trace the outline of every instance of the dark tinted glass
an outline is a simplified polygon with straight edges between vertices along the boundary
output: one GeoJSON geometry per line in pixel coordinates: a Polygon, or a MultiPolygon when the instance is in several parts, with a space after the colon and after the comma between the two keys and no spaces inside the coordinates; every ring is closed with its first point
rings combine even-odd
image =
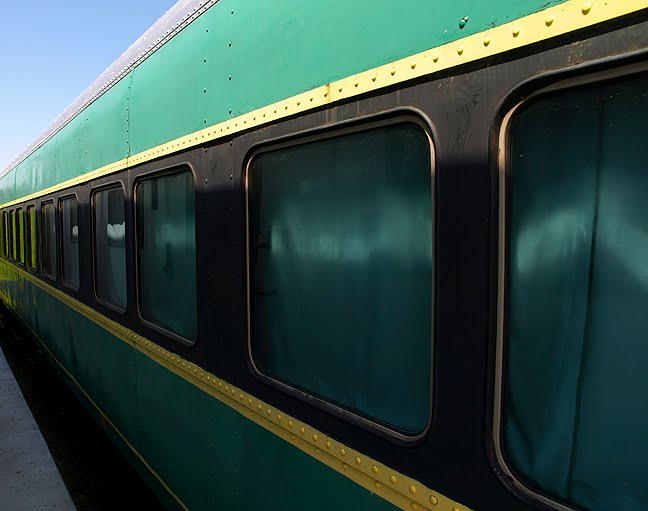
{"type": "Polygon", "coordinates": [[[121,187],[99,191],[94,194],[94,215],[95,271],[96,293],[98,298],[121,309],[126,309],[126,261],[124,196],[123,189],[121,187]]]}
{"type": "Polygon", "coordinates": [[[41,208],[42,214],[42,228],[43,272],[53,278],[57,278],[57,233],[55,208],[52,202],[43,203],[41,208]]]}
{"type": "Polygon", "coordinates": [[[24,265],[25,261],[25,229],[24,212],[22,208],[17,208],[18,236],[18,262],[24,265]]]}
{"type": "Polygon", "coordinates": [[[195,198],[193,176],[187,171],[175,174],[167,174],[142,181],[137,185],[136,192],[139,286],[140,311],[143,318],[161,327],[192,341],[197,338],[195,216],[195,198]]]}
{"type": "Polygon", "coordinates": [[[78,206],[76,198],[73,197],[60,200],[61,207],[62,249],[62,280],[74,288],[79,288],[79,235],[78,206]]]}
{"type": "Polygon", "coordinates": [[[648,212],[648,153],[641,141],[648,140],[648,78],[643,76],[554,93],[532,102],[513,119],[509,137],[510,185],[510,239],[506,336],[504,424],[503,435],[506,454],[515,471],[531,485],[574,506],[595,511],[614,509],[631,511],[648,510],[648,408],[645,397],[648,393],[648,212]]]}
{"type": "Polygon", "coordinates": [[[414,435],[424,430],[430,418],[431,398],[433,238],[431,152],[429,137],[417,123],[403,122],[262,153],[254,158],[249,169],[252,330],[251,346],[254,362],[262,373],[406,434],[414,435]],[[386,386],[386,378],[399,383],[386,386]]]}
{"type": "Polygon", "coordinates": [[[38,246],[38,239],[37,224],[36,211],[34,206],[29,206],[27,209],[29,240],[29,244],[30,248],[29,253],[29,265],[32,270],[37,270],[38,246]]]}

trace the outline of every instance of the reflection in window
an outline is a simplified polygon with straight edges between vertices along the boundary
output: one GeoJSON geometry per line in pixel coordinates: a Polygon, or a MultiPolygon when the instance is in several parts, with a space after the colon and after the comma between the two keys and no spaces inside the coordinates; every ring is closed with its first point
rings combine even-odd
{"type": "Polygon", "coordinates": [[[38,238],[36,216],[36,210],[34,206],[29,206],[27,209],[28,224],[29,236],[29,244],[30,248],[29,253],[29,265],[32,270],[37,271],[38,244],[37,242],[38,238]]]}
{"type": "Polygon", "coordinates": [[[260,372],[408,435],[416,435],[426,428],[431,413],[432,303],[433,238],[431,152],[428,136],[417,123],[403,122],[262,153],[250,163],[249,178],[251,261],[252,355],[260,372]],[[385,376],[398,380],[398,385],[385,385],[385,376]]]}
{"type": "Polygon", "coordinates": [[[71,197],[61,200],[62,252],[62,278],[64,282],[75,288],[79,289],[79,236],[78,205],[76,197],[71,197]]]}
{"type": "Polygon", "coordinates": [[[192,341],[197,338],[195,216],[195,200],[193,176],[189,171],[175,174],[168,174],[144,180],[137,185],[136,192],[138,260],[140,312],[143,318],[192,341]]]}
{"type": "Polygon", "coordinates": [[[597,511],[616,509],[635,511],[648,509],[648,409],[645,398],[648,393],[648,230],[646,222],[648,215],[648,152],[639,141],[648,139],[648,77],[642,76],[553,93],[531,102],[513,117],[509,135],[510,223],[503,437],[507,458],[516,472],[533,486],[575,507],[597,511]],[[545,157],[551,147],[551,163],[545,157]]]}
{"type": "Polygon", "coordinates": [[[43,272],[47,275],[55,279],[57,278],[57,234],[55,208],[52,202],[42,203],[41,212],[42,210],[42,242],[43,258],[42,262],[43,268],[43,272]]]}
{"type": "Polygon", "coordinates": [[[98,298],[121,309],[126,309],[126,267],[124,193],[122,187],[97,191],[93,197],[94,214],[95,270],[96,294],[98,298]]]}
{"type": "Polygon", "coordinates": [[[24,213],[22,208],[17,208],[18,234],[18,245],[19,247],[18,252],[19,258],[18,262],[24,265],[25,261],[25,230],[24,213]]]}

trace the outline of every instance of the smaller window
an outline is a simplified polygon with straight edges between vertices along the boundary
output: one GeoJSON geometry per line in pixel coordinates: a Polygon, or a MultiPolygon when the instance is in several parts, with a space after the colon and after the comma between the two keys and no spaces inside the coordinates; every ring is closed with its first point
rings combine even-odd
{"type": "Polygon", "coordinates": [[[38,253],[38,236],[37,227],[36,208],[32,205],[27,207],[27,209],[29,240],[29,266],[33,271],[37,271],[38,253]]]}
{"type": "Polygon", "coordinates": [[[17,231],[16,214],[15,210],[11,210],[10,214],[11,216],[11,234],[12,260],[15,261],[17,260],[17,231]]]}
{"type": "Polygon", "coordinates": [[[24,265],[25,263],[25,231],[24,212],[22,208],[17,208],[18,234],[18,248],[19,264],[24,265]]]}
{"type": "Polygon", "coordinates": [[[56,280],[57,276],[57,234],[55,210],[53,202],[42,203],[41,212],[42,210],[42,245],[43,257],[42,261],[43,267],[43,273],[56,280]]]}
{"type": "Polygon", "coordinates": [[[124,193],[122,186],[98,191],[93,195],[94,232],[95,291],[97,298],[124,311],[127,302],[126,291],[126,261],[124,193]]]}
{"type": "Polygon", "coordinates": [[[7,214],[5,210],[2,213],[2,255],[6,258],[8,254],[8,223],[7,214]]]}
{"type": "Polygon", "coordinates": [[[60,201],[61,209],[60,209],[62,233],[62,281],[76,289],[79,288],[79,234],[78,209],[78,203],[76,197],[68,197],[60,201]]]}

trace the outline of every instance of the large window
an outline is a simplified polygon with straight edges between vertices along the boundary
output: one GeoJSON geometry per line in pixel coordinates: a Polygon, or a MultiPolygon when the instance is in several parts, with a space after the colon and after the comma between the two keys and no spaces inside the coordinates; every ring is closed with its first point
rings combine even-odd
{"type": "Polygon", "coordinates": [[[57,237],[56,216],[55,207],[53,202],[47,202],[42,204],[41,208],[42,214],[42,264],[43,272],[48,276],[54,279],[57,279],[57,237]]]}
{"type": "Polygon", "coordinates": [[[18,229],[17,233],[18,241],[18,262],[23,265],[25,264],[25,231],[24,210],[21,208],[17,208],[17,215],[18,229]]]}
{"type": "Polygon", "coordinates": [[[97,298],[122,310],[126,309],[126,263],[125,230],[124,194],[122,186],[96,191],[93,196],[94,224],[95,289],[97,298]]]}
{"type": "Polygon", "coordinates": [[[78,205],[76,197],[65,198],[60,201],[61,213],[62,277],[63,281],[75,289],[79,289],[79,233],[78,210],[78,205]]]}
{"type": "Polygon", "coordinates": [[[248,171],[251,333],[250,346],[254,364],[261,373],[284,386],[316,396],[328,407],[344,408],[387,430],[409,437],[423,433],[431,415],[431,380],[433,297],[433,219],[431,143],[424,129],[415,122],[403,121],[345,133],[259,153],[251,161],[248,171]]]}
{"type": "Polygon", "coordinates": [[[507,304],[504,332],[504,396],[501,434],[506,459],[519,478],[538,491],[573,506],[594,511],[620,509],[636,511],[648,508],[648,318],[648,152],[642,142],[648,140],[648,77],[644,75],[552,93],[530,101],[512,119],[508,141],[509,209],[507,304]]]}
{"type": "Polygon", "coordinates": [[[28,206],[27,211],[27,218],[29,237],[29,267],[35,271],[37,270],[38,254],[38,236],[37,225],[36,210],[34,206],[28,206]]]}
{"type": "Polygon", "coordinates": [[[176,173],[159,175],[139,182],[136,187],[136,209],[137,257],[139,280],[138,293],[141,318],[191,341],[197,340],[196,256],[195,235],[195,197],[193,176],[191,171],[183,171],[176,173]]]}

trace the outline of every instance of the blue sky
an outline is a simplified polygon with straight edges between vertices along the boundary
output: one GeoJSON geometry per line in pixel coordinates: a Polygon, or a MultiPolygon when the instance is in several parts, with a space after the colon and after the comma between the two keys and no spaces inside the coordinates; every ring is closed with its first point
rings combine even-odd
{"type": "Polygon", "coordinates": [[[23,4],[14,0],[3,5],[3,26],[0,32],[0,60],[2,67],[0,82],[0,170],[4,168],[18,153],[41,133],[65,108],[162,15],[175,4],[175,0],[112,0],[108,1],[76,0],[55,1],[35,0],[23,4]]]}

